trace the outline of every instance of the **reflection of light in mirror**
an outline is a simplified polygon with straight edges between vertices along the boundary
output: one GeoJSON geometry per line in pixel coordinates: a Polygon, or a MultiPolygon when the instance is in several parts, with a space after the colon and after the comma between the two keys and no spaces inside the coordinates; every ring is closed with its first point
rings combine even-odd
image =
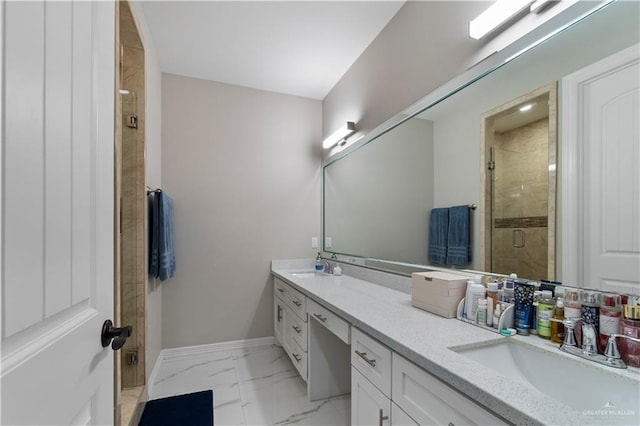
{"type": "Polygon", "coordinates": [[[520,111],[523,112],[530,111],[533,106],[533,104],[531,103],[526,105],[525,105],[519,108],[520,111]]]}
{"type": "Polygon", "coordinates": [[[548,166],[549,172],[552,172],[556,170],[556,164],[549,164],[549,168],[548,166]]]}
{"type": "Polygon", "coordinates": [[[120,94],[124,94],[125,95],[130,93],[130,91],[125,89],[120,89],[119,92],[120,94]]]}

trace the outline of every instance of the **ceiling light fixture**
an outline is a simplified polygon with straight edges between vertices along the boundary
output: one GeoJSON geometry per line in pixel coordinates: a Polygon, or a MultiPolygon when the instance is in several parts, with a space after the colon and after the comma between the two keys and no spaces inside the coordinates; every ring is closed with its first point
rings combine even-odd
{"type": "Polygon", "coordinates": [[[469,23],[469,33],[470,37],[479,40],[521,12],[529,7],[533,0],[498,0],[481,14],[469,23]]]}
{"type": "Polygon", "coordinates": [[[529,103],[531,104],[527,104],[521,107],[520,107],[519,111],[521,112],[525,112],[531,110],[533,106],[533,104],[529,103]]]}
{"type": "Polygon", "coordinates": [[[322,145],[324,149],[328,149],[341,142],[346,140],[355,130],[355,126],[354,122],[348,121],[342,126],[332,134],[324,140],[322,145]]]}

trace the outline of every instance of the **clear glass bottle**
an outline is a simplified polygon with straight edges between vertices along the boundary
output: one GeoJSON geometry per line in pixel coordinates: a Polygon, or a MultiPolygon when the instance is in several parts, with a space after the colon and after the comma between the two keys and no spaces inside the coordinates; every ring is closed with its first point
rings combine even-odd
{"type": "MultiPolygon", "coordinates": [[[[564,327],[562,323],[555,321],[551,321],[551,341],[555,343],[563,343],[565,334],[564,327]]],[[[562,297],[557,297],[556,304],[553,315],[553,319],[560,321],[565,320],[564,309],[564,301],[562,297]]]]}
{"type": "MultiPolygon", "coordinates": [[[[628,304],[623,306],[623,316],[620,321],[620,334],[622,334],[637,338],[640,338],[640,297],[629,296],[628,304]]],[[[635,367],[640,367],[640,343],[632,341],[628,339],[618,338],[617,341],[619,351],[623,360],[627,365],[635,367]]]]}
{"type": "Polygon", "coordinates": [[[619,331],[622,314],[621,296],[619,294],[609,293],[603,293],[601,299],[601,303],[599,315],[599,351],[603,353],[606,347],[609,335],[616,333],[619,331]]]}
{"type": "Polygon", "coordinates": [[[551,338],[551,323],[550,319],[554,313],[555,305],[552,295],[552,291],[548,290],[543,290],[539,299],[538,312],[538,327],[537,334],[541,337],[547,339],[551,338]]]}

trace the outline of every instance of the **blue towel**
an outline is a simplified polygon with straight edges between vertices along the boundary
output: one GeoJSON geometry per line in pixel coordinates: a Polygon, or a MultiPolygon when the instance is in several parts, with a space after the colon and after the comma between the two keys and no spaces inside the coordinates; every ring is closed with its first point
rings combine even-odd
{"type": "Polygon", "coordinates": [[[429,263],[446,264],[447,244],[447,239],[449,224],[449,208],[436,208],[431,210],[429,226],[429,263]]]}
{"type": "Polygon", "coordinates": [[[174,276],[176,268],[175,263],[173,220],[173,201],[167,194],[161,191],[156,191],[153,198],[152,213],[151,251],[149,259],[149,271],[150,275],[164,281],[174,276]]]}
{"type": "Polygon", "coordinates": [[[462,205],[449,208],[449,224],[447,242],[447,249],[446,264],[462,266],[468,265],[471,261],[470,228],[470,214],[468,205],[462,205]]]}

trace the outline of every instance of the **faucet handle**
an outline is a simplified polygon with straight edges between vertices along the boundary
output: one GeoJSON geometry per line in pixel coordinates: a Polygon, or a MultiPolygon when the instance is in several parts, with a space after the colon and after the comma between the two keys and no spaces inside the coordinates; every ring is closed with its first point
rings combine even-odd
{"type": "Polygon", "coordinates": [[[606,347],[604,353],[605,356],[609,359],[619,359],[621,358],[617,345],[616,340],[616,336],[617,338],[618,334],[613,334],[609,336],[606,347]]]}

